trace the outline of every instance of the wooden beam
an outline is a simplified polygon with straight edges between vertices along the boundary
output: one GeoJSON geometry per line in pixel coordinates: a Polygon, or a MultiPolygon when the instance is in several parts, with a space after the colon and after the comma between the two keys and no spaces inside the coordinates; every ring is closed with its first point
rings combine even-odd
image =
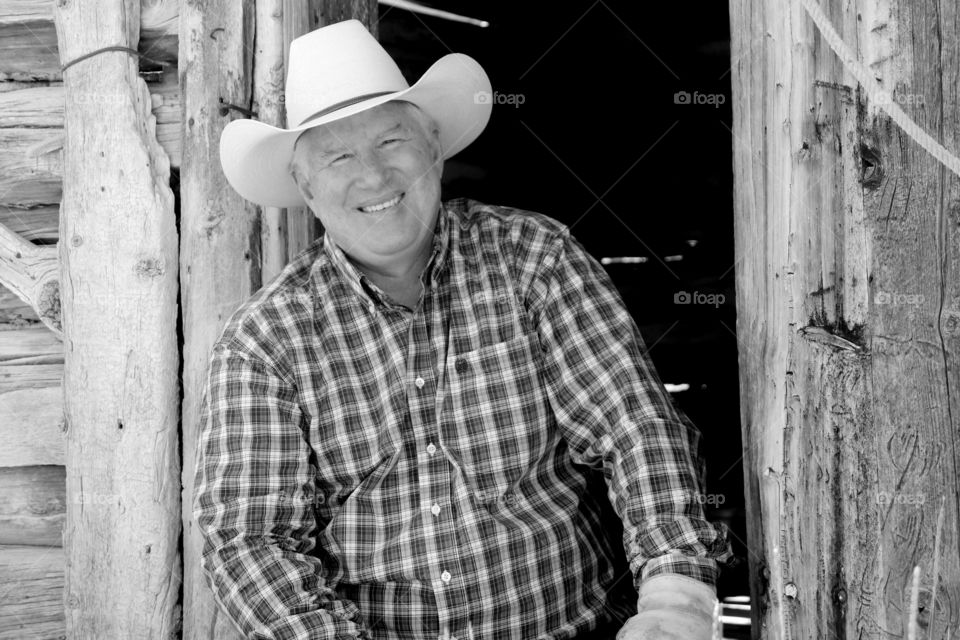
{"type": "Polygon", "coordinates": [[[0,598],[0,637],[4,640],[35,640],[67,637],[64,616],[64,571],[65,559],[63,549],[58,547],[18,546],[0,546],[0,576],[4,577],[4,597],[0,598]]]}
{"type": "Polygon", "coordinates": [[[44,324],[59,337],[61,331],[60,302],[58,276],[57,247],[33,245],[0,223],[0,283],[30,305],[44,324]]]}
{"type": "MultiPolygon", "coordinates": [[[[5,0],[0,5],[0,80],[33,81],[61,80],[61,64],[67,60],[59,55],[57,36],[54,24],[54,0],[5,0]]],[[[138,44],[138,51],[149,59],[140,64],[144,68],[156,68],[158,63],[164,63],[171,69],[176,69],[178,0],[143,0],[141,15],[141,38],[138,44]]]]}
{"type": "MultiPolygon", "coordinates": [[[[139,75],[137,60],[124,52],[105,52],[83,60],[63,73],[66,104],[60,263],[65,355],[63,387],[65,400],[67,520],[63,538],[67,561],[65,579],[66,627],[68,637],[169,638],[179,630],[180,556],[178,546],[180,500],[178,438],[177,233],[168,157],[156,140],[149,89],[139,75]],[[118,99],[97,103],[72,98],[99,92],[118,99]]],[[[138,46],[140,0],[100,0],[95,3],[60,1],[55,9],[60,57],[66,61],[110,45],[138,46]]]]}
{"type": "MultiPolygon", "coordinates": [[[[960,583],[960,560],[955,543],[933,556],[938,507],[945,498],[945,532],[958,530],[956,431],[960,428],[960,206],[956,195],[958,180],[888,118],[879,97],[859,86],[800,4],[775,0],[731,0],[736,269],[742,419],[754,638],[789,639],[906,637],[912,566],[922,567],[921,598],[926,597],[924,637],[947,637],[957,630],[955,604],[960,583]],[[940,579],[942,600],[933,605],[932,585],[940,579]]],[[[955,153],[960,149],[959,57],[950,54],[960,37],[959,6],[867,0],[821,2],[829,20],[860,61],[917,123],[955,153]]]]}

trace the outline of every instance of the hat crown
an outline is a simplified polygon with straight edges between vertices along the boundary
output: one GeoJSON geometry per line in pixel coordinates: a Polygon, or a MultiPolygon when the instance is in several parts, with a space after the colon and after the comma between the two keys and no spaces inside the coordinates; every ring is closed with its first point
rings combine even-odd
{"type": "Polygon", "coordinates": [[[360,21],[351,19],[318,29],[291,41],[286,83],[285,100],[288,127],[299,126],[313,116],[356,101],[372,94],[401,91],[410,88],[396,63],[360,21]]]}

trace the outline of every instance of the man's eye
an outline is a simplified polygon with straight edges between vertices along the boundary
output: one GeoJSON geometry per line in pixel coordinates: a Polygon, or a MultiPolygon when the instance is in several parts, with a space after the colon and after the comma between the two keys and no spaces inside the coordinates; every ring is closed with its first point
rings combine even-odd
{"type": "Polygon", "coordinates": [[[350,159],[353,156],[350,154],[341,154],[332,160],[330,164],[341,164],[350,159]]]}
{"type": "Polygon", "coordinates": [[[381,146],[385,146],[389,144],[401,142],[405,141],[404,140],[403,138],[388,138],[390,139],[385,139],[381,144],[381,146]]]}

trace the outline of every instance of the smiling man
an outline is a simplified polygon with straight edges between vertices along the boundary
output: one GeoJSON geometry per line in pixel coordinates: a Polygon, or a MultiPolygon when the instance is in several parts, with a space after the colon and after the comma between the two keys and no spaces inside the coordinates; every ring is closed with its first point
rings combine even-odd
{"type": "Polygon", "coordinates": [[[703,518],[698,430],[674,409],[645,353],[640,334],[605,272],[563,225],[543,215],[464,199],[440,202],[442,163],[477,138],[490,117],[489,81],[475,60],[455,53],[442,58],[411,88],[392,60],[358,22],[349,20],[300,37],[292,43],[286,101],[290,130],[242,119],[227,126],[221,141],[221,160],[230,185],[251,201],[274,206],[308,206],[324,225],[324,234],[232,315],[214,347],[203,401],[194,511],[204,542],[202,565],[219,604],[248,638],[531,639],[709,640],[718,564],[732,556],[722,527],[703,518]],[[613,539],[603,525],[607,509],[622,521],[622,539],[613,539]],[[617,557],[625,554],[633,580],[619,579],[617,557]]]}

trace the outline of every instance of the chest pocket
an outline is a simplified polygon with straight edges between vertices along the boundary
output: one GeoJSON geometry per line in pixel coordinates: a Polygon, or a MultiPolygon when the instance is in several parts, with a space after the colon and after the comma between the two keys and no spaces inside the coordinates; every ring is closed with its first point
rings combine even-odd
{"type": "Polygon", "coordinates": [[[556,445],[557,433],[539,368],[540,350],[536,332],[520,334],[511,339],[466,352],[448,355],[446,366],[448,385],[444,418],[441,422],[443,444],[458,466],[464,480],[479,502],[486,503],[512,498],[512,490],[547,458],[556,445]]]}

